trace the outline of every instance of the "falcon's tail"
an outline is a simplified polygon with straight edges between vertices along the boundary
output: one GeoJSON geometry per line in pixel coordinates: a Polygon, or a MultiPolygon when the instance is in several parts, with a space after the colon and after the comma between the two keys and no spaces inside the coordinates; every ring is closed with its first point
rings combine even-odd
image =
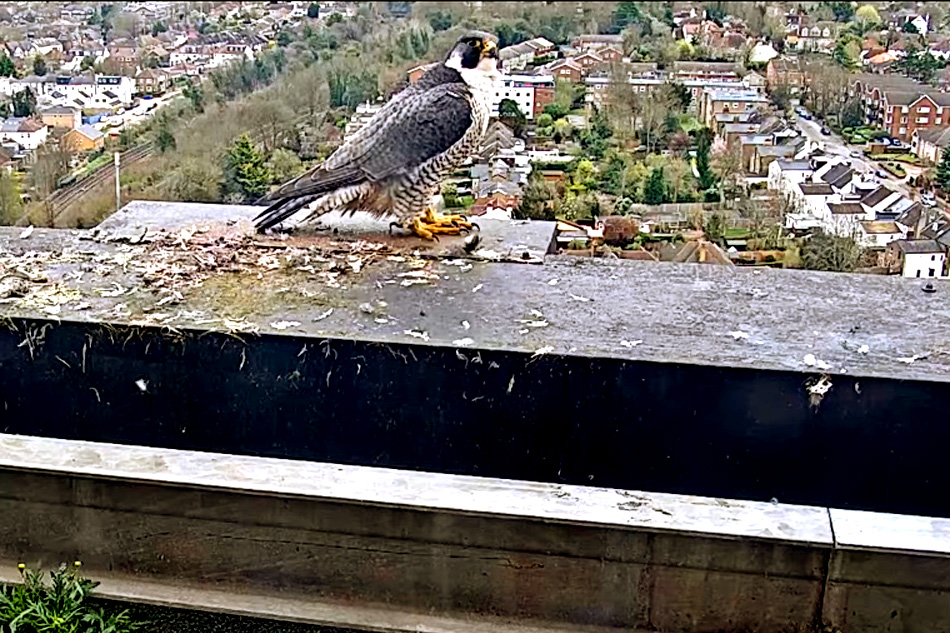
{"type": "Polygon", "coordinates": [[[280,223],[289,218],[302,208],[325,196],[321,194],[292,198],[285,198],[277,201],[262,212],[254,219],[255,227],[259,233],[280,223]]]}

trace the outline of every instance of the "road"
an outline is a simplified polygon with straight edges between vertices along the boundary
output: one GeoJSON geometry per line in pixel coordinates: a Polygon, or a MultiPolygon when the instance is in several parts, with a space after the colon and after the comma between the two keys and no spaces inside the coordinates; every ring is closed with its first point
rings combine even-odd
{"type": "Polygon", "coordinates": [[[180,89],[152,99],[142,99],[136,108],[130,108],[120,115],[112,115],[94,126],[105,133],[117,133],[127,126],[134,126],[146,120],[155,114],[172,100],[181,94],[180,89]]]}
{"type": "MultiPolygon", "coordinates": [[[[795,114],[795,122],[797,126],[808,140],[823,144],[825,153],[844,157],[858,173],[865,175],[888,186],[889,188],[903,192],[913,200],[919,200],[920,196],[918,190],[906,183],[905,179],[898,179],[888,174],[888,178],[881,178],[876,175],[877,171],[882,169],[878,163],[863,156],[859,157],[852,156],[853,152],[861,153],[864,147],[856,145],[849,145],[838,135],[833,132],[828,135],[821,134],[821,125],[813,120],[806,120],[795,114]]],[[[907,172],[914,176],[915,174],[911,165],[907,172]]]]}

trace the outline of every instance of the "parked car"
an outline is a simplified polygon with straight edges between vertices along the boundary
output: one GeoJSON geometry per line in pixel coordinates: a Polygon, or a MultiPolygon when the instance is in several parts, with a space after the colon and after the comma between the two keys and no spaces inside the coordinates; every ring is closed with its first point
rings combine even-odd
{"type": "Polygon", "coordinates": [[[875,176],[882,179],[887,179],[889,176],[888,172],[882,169],[879,169],[874,172],[875,176]]]}
{"type": "Polygon", "coordinates": [[[936,199],[932,191],[926,191],[921,193],[921,201],[925,207],[932,207],[936,206],[936,199]]]}
{"type": "Polygon", "coordinates": [[[822,135],[826,135],[826,136],[831,134],[831,132],[829,128],[825,126],[822,126],[820,130],[822,135]]]}
{"type": "Polygon", "coordinates": [[[861,158],[863,157],[863,153],[861,151],[857,150],[852,150],[848,155],[852,158],[861,158]]]}

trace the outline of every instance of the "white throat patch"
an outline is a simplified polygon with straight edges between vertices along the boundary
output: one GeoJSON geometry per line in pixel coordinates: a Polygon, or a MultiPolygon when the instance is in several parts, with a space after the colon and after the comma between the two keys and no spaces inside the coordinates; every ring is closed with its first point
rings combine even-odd
{"type": "Polygon", "coordinates": [[[490,93],[494,91],[495,83],[500,79],[501,74],[497,69],[495,60],[486,58],[480,61],[478,65],[473,69],[469,69],[462,66],[461,62],[462,60],[461,55],[453,54],[445,64],[446,67],[451,68],[459,72],[464,82],[474,90],[485,93],[490,93]]]}

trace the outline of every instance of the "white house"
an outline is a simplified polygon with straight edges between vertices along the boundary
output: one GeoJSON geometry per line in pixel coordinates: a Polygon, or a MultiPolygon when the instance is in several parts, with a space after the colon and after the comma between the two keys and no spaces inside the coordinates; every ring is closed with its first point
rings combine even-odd
{"type": "Polygon", "coordinates": [[[35,150],[47,140],[48,134],[48,127],[38,120],[19,117],[12,117],[0,123],[0,141],[7,141],[14,142],[28,150],[35,150]]]}
{"type": "MultiPolygon", "coordinates": [[[[553,101],[554,78],[549,75],[505,75],[496,84],[495,92],[492,104],[492,116],[498,116],[498,109],[502,100],[511,99],[517,103],[522,113],[530,120],[534,118],[538,91],[543,90],[549,91],[553,101]]],[[[551,99],[545,102],[550,103],[551,99]]]]}
{"type": "Polygon", "coordinates": [[[867,248],[883,248],[892,242],[905,238],[906,234],[897,222],[893,221],[861,221],[858,238],[860,243],[867,248]]]}
{"type": "Polygon", "coordinates": [[[8,96],[29,88],[37,97],[37,101],[45,105],[55,105],[75,107],[82,109],[109,109],[132,104],[135,82],[131,77],[98,75],[92,76],[63,76],[47,75],[43,77],[32,76],[0,83],[0,88],[8,96]]]}
{"type": "Polygon", "coordinates": [[[930,239],[916,240],[901,239],[890,243],[887,247],[886,256],[892,269],[899,269],[903,277],[912,278],[946,278],[945,268],[946,256],[944,248],[935,240],[930,239]]]}

